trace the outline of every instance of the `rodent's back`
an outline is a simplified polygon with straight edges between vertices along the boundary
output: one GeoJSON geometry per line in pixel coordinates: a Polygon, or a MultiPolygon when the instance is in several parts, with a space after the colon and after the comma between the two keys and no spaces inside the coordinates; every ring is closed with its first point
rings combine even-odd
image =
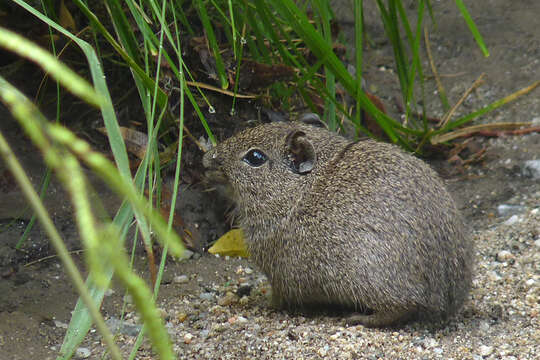
{"type": "Polygon", "coordinates": [[[349,269],[351,278],[363,279],[356,286],[355,292],[360,292],[365,306],[372,308],[403,306],[408,307],[415,305],[429,313],[442,315],[451,314],[462,304],[470,286],[472,261],[472,243],[468,241],[465,226],[453,200],[447,192],[443,183],[431,168],[423,162],[392,145],[367,140],[348,144],[328,163],[309,191],[304,194],[299,222],[307,222],[317,233],[328,234],[320,245],[333,254],[328,256],[343,261],[343,269],[349,269]],[[381,302],[382,298],[388,299],[386,305],[381,302]],[[313,223],[310,218],[320,220],[313,223]],[[330,214],[322,217],[316,214],[330,214]]]}

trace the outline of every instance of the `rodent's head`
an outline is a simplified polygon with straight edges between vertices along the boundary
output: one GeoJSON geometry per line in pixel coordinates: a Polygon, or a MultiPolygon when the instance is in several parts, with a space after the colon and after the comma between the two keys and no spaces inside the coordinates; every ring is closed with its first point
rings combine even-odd
{"type": "Polygon", "coordinates": [[[246,207],[272,203],[290,206],[284,202],[285,198],[293,199],[299,190],[317,165],[317,155],[313,144],[306,134],[312,127],[295,123],[272,123],[245,130],[224,141],[206,153],[203,158],[203,164],[207,171],[207,175],[211,180],[229,184],[233,191],[234,200],[241,206],[246,207]]]}

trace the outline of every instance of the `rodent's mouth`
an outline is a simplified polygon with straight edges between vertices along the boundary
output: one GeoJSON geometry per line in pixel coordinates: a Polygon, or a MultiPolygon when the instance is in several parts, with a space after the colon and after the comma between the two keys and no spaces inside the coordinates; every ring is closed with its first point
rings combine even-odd
{"type": "Polygon", "coordinates": [[[207,169],[204,174],[204,176],[207,181],[212,183],[225,184],[229,182],[227,178],[223,172],[219,170],[215,169],[207,169]]]}

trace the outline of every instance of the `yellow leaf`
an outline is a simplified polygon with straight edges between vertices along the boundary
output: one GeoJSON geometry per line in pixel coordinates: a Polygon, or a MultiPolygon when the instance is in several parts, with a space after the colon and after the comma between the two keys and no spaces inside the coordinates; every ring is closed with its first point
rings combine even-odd
{"type": "Polygon", "coordinates": [[[248,258],[249,256],[247,249],[245,245],[243,233],[241,229],[232,229],[219,238],[216,242],[212,247],[208,249],[208,252],[212,254],[218,254],[224,256],[237,256],[241,257],[248,258]]]}

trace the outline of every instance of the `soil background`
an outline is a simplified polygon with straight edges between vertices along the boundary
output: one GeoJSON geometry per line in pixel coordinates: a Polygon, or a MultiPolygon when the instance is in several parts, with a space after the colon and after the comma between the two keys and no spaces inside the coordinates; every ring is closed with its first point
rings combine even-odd
{"type": "MultiPolygon", "coordinates": [[[[342,317],[335,314],[292,314],[270,309],[265,298],[270,288],[263,276],[247,260],[196,254],[183,261],[168,261],[158,302],[180,358],[236,359],[249,358],[320,358],[367,359],[388,358],[539,359],[540,353],[540,178],[526,168],[527,161],[540,160],[540,133],[526,135],[473,138],[467,148],[487,150],[482,160],[466,166],[439,159],[431,162],[443,177],[467,220],[477,245],[477,267],[470,300],[456,318],[440,326],[415,323],[396,329],[370,329],[343,326],[342,317]]],[[[453,1],[432,1],[438,29],[429,28],[433,56],[451,103],[455,103],[482,73],[486,74],[485,83],[467,98],[457,115],[471,112],[540,80],[540,1],[476,0],[467,3],[468,8],[486,42],[491,56],[483,57],[453,1]]],[[[77,297],[58,260],[54,257],[30,264],[55,253],[38,225],[21,251],[14,249],[29,219],[21,193],[0,164],[0,359],[54,359],[59,349],[77,297]]],[[[363,74],[368,90],[382,99],[389,113],[396,118],[400,115],[395,99],[399,98],[399,83],[393,68],[392,48],[386,41],[374,4],[366,2],[366,28],[374,44],[366,47],[363,74]]],[[[225,203],[215,206],[215,195],[204,192],[202,186],[182,185],[178,208],[188,222],[197,226],[204,242],[211,242],[226,231],[225,203]]],[[[4,107],[0,106],[0,130],[7,137],[37,187],[45,170],[42,160],[4,107]]],[[[119,331],[118,341],[123,351],[129,351],[137,328],[137,316],[129,301],[125,320],[119,320],[124,291],[114,286],[104,301],[103,312],[111,325],[119,331]]],[[[514,122],[533,122],[540,127],[540,89],[500,109],[478,119],[475,123],[514,122]]],[[[81,249],[68,198],[54,179],[45,201],[70,250],[81,249]]],[[[246,103],[241,104],[236,126],[227,126],[217,115],[209,120],[220,138],[227,136],[256,112],[246,103]]],[[[333,1],[346,44],[352,43],[352,5],[346,1],[333,1]]],[[[104,349],[98,333],[92,331],[76,354],[80,358],[101,359],[104,349]]],[[[42,76],[34,71],[12,73],[10,79],[31,94],[42,76]]],[[[430,116],[439,117],[443,115],[433,79],[426,81],[426,101],[430,116]]],[[[119,204],[103,184],[89,174],[96,196],[104,201],[106,208],[111,210],[119,204]]],[[[95,113],[73,122],[80,137],[92,138],[88,123],[100,119],[95,113]]],[[[141,275],[148,278],[145,255],[141,252],[137,254],[136,267],[141,275]]],[[[187,165],[199,166],[201,153],[186,149],[187,165]]],[[[138,354],[139,359],[155,358],[146,342],[138,354]]],[[[116,110],[134,118],[138,110],[133,108],[116,110]]],[[[196,124],[189,128],[197,137],[204,133],[196,124]]],[[[74,255],[84,272],[82,255],[74,255]]],[[[64,117],[77,113],[75,105],[64,117]]],[[[415,1],[411,1],[410,10],[413,14],[415,1]]],[[[429,74],[429,65],[424,63],[425,72],[429,74]]]]}

